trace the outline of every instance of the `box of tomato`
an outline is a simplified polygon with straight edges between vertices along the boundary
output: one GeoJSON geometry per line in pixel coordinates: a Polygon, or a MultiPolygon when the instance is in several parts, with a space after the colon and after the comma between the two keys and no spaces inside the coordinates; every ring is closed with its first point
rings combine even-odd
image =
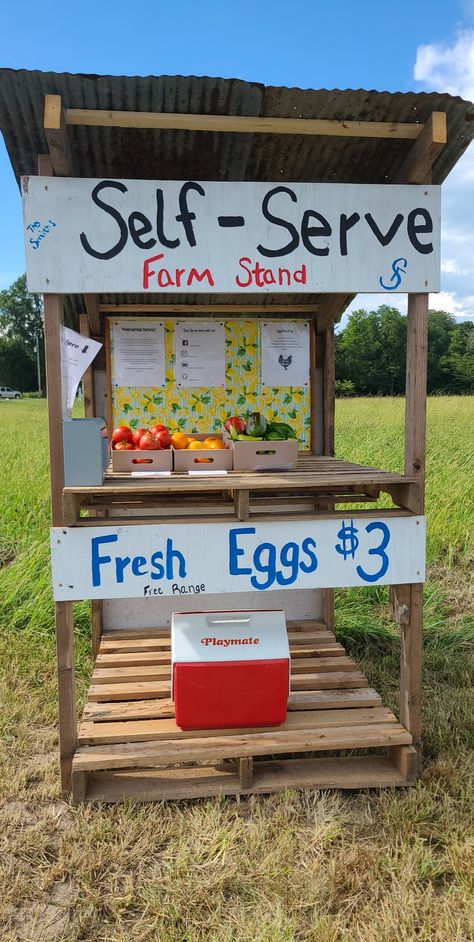
{"type": "Polygon", "coordinates": [[[133,430],[125,426],[113,430],[112,438],[112,471],[122,473],[160,471],[171,471],[173,464],[173,453],[171,447],[171,439],[167,427],[160,425],[150,429],[144,428],[133,430]]]}

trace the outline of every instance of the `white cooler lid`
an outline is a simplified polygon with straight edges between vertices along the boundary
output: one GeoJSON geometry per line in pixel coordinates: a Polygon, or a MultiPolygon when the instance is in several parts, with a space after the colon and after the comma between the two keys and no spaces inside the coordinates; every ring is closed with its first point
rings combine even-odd
{"type": "Polygon", "coordinates": [[[171,623],[171,644],[172,664],[179,663],[218,662],[248,660],[289,659],[290,655],[284,611],[279,610],[254,611],[228,611],[173,613],[171,623]]]}

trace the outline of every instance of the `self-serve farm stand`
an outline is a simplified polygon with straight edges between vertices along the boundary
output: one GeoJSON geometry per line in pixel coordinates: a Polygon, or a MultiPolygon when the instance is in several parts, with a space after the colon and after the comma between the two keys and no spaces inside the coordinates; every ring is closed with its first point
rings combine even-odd
{"type": "Polygon", "coordinates": [[[270,791],[287,787],[357,787],[411,784],[416,778],[420,747],[422,584],[424,576],[424,480],[428,291],[439,290],[439,186],[473,137],[472,105],[450,96],[269,88],[233,80],[175,77],[126,78],[5,71],[1,73],[0,102],[3,132],[17,178],[23,177],[25,239],[30,289],[44,292],[62,789],[77,800],[154,799],[270,791]],[[170,357],[163,388],[130,391],[129,409],[157,403],[157,417],[171,422],[174,401],[198,431],[205,431],[210,409],[219,413],[238,391],[245,401],[268,409],[272,394],[261,386],[261,323],[309,323],[308,384],[286,392],[286,405],[293,409],[302,447],[296,471],[141,478],[108,473],[103,485],[64,487],[59,327],[64,322],[105,344],[84,379],[85,414],[117,421],[127,396],[114,379],[113,325],[133,319],[163,323],[168,344],[178,322],[223,322],[230,335],[255,338],[248,357],[248,381],[226,360],[226,390],[177,390],[170,357]],[[278,728],[182,732],[175,724],[170,693],[170,618],[172,610],[233,609],[285,609],[292,664],[288,720],[278,728]],[[334,456],[334,325],[356,292],[408,293],[405,459],[403,472],[360,466],[334,456]],[[397,719],[334,637],[334,587],[389,584],[392,615],[401,632],[400,701],[397,719]],[[73,600],[90,597],[94,670],[82,718],[76,723],[73,600]],[[158,548],[164,564],[150,575],[150,560],[158,548]],[[131,558],[119,579],[115,555],[131,558]],[[247,274],[259,262],[273,277],[247,274]]]}

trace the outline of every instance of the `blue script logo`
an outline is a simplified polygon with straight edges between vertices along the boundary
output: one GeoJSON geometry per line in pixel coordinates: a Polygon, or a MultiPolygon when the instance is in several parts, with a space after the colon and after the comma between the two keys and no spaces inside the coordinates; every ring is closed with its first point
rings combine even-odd
{"type": "Polygon", "coordinates": [[[406,272],[408,264],[407,260],[402,257],[394,260],[392,264],[392,274],[389,280],[393,284],[386,284],[380,275],[379,282],[380,284],[385,290],[392,291],[397,289],[401,283],[402,277],[406,272]]]}

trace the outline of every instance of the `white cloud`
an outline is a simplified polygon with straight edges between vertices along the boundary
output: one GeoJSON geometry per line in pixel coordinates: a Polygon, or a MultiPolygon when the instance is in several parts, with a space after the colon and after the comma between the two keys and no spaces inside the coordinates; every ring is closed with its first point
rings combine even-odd
{"type": "Polygon", "coordinates": [[[464,29],[459,32],[453,44],[437,43],[418,46],[414,70],[414,76],[415,80],[435,90],[461,96],[471,101],[474,97],[474,29],[464,29]]]}
{"type": "MultiPolygon", "coordinates": [[[[455,316],[474,318],[474,266],[472,261],[474,237],[472,208],[474,204],[474,146],[472,143],[442,186],[442,293],[430,296],[430,307],[447,310],[455,316]]],[[[414,69],[414,77],[424,90],[446,92],[470,100],[474,100],[474,27],[460,29],[451,41],[423,45],[418,47],[414,69]]],[[[474,0],[465,0],[464,11],[466,18],[474,17],[474,0]]]]}
{"type": "Polygon", "coordinates": [[[441,260],[441,272],[448,274],[467,275],[471,272],[469,268],[461,268],[459,264],[455,259],[449,258],[445,258],[441,260]]]}

